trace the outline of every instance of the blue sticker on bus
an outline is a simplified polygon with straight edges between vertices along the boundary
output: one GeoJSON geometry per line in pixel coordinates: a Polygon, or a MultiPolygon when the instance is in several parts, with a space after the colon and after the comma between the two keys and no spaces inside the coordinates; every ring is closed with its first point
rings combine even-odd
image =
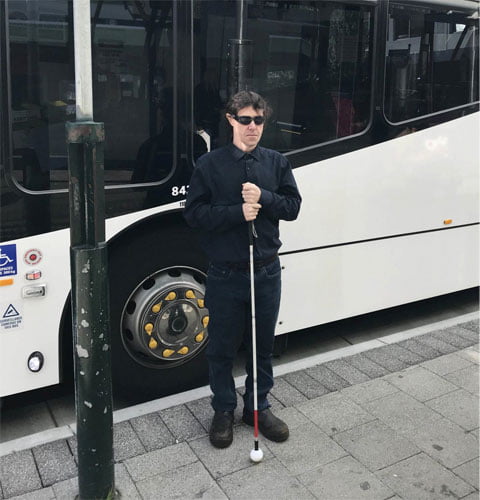
{"type": "Polygon", "coordinates": [[[7,245],[0,245],[0,277],[13,275],[17,275],[17,268],[16,245],[14,244],[7,245]]]}

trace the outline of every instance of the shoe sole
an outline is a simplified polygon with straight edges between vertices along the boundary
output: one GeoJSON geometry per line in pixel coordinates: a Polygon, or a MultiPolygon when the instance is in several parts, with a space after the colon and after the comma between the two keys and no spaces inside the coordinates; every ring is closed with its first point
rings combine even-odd
{"type": "Polygon", "coordinates": [[[210,443],[216,448],[221,449],[229,447],[232,444],[233,440],[233,439],[230,441],[217,441],[210,439],[210,443]]]}

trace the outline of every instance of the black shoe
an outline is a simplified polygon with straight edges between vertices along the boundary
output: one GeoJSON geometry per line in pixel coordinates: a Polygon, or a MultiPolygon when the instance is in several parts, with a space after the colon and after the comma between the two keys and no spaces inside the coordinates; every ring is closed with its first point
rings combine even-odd
{"type": "MultiPolygon", "coordinates": [[[[274,415],[269,408],[267,408],[258,412],[258,427],[263,436],[272,441],[278,442],[282,442],[288,439],[289,435],[289,429],[286,423],[274,415]]],[[[242,420],[248,425],[253,426],[254,424],[254,419],[253,412],[244,409],[242,420]]]]}
{"type": "Polygon", "coordinates": [[[233,442],[233,411],[215,411],[215,412],[210,429],[209,435],[210,441],[215,448],[226,448],[233,442]]]}

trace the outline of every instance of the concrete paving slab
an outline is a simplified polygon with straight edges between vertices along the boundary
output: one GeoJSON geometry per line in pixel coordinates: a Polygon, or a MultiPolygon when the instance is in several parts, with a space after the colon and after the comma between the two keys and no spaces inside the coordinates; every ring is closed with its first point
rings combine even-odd
{"type": "Polygon", "coordinates": [[[371,472],[351,456],[346,456],[317,469],[298,476],[299,481],[305,485],[318,499],[353,500],[384,500],[393,496],[394,492],[386,486],[371,472]]]}
{"type": "Polygon", "coordinates": [[[431,457],[446,467],[451,469],[473,459],[478,458],[479,454],[478,441],[475,436],[465,432],[463,428],[445,418],[436,421],[434,425],[428,424],[421,425],[414,429],[405,432],[404,435],[431,457]]]}
{"type": "Polygon", "coordinates": [[[460,349],[468,347],[477,342],[478,340],[477,338],[471,339],[464,337],[468,334],[468,330],[461,328],[457,326],[453,326],[439,331],[437,331],[432,334],[434,337],[452,345],[460,349]],[[462,331],[465,336],[461,335],[462,331]]]}
{"type": "Polygon", "coordinates": [[[461,324],[457,325],[458,329],[457,334],[472,341],[472,345],[479,342],[479,335],[478,328],[475,330],[470,329],[464,326],[464,324],[461,324]]]}
{"type": "Polygon", "coordinates": [[[283,377],[288,383],[294,387],[309,399],[313,399],[328,393],[330,391],[317,380],[313,378],[304,371],[297,371],[283,376],[283,377]]]}
{"type": "Polygon", "coordinates": [[[427,423],[433,425],[441,418],[440,414],[434,411],[402,391],[368,402],[360,404],[367,412],[379,418],[382,422],[398,432],[405,432],[427,423]]]}
{"type": "Polygon", "coordinates": [[[446,497],[461,498],[474,491],[473,487],[428,456],[423,453],[419,454],[397,463],[383,470],[376,473],[378,477],[402,498],[420,500],[432,500],[446,497]]]}
{"type": "Polygon", "coordinates": [[[440,414],[448,418],[462,427],[466,430],[473,430],[479,427],[479,400],[478,396],[472,394],[460,388],[459,390],[439,397],[430,401],[426,402],[428,406],[440,414]]]}
{"type": "Polygon", "coordinates": [[[0,438],[0,442],[5,442],[28,435],[40,432],[55,426],[54,422],[46,403],[41,403],[29,405],[22,407],[9,409],[9,412],[1,412],[0,438]]]}
{"type": "MultiPolygon", "coordinates": [[[[136,500],[141,498],[137,489],[131,477],[123,464],[115,464],[114,468],[115,480],[115,488],[121,493],[121,499],[136,500]]],[[[79,492],[78,485],[78,477],[76,477],[71,479],[60,482],[52,486],[56,500],[73,500],[79,492]]]]}
{"type": "Polygon", "coordinates": [[[435,374],[420,366],[415,366],[401,372],[386,376],[385,380],[416,399],[423,402],[453,391],[457,389],[457,386],[447,381],[443,378],[435,374]]]}
{"type": "Polygon", "coordinates": [[[57,482],[77,476],[77,467],[74,458],[66,441],[61,440],[33,448],[32,452],[40,475],[43,486],[49,486],[57,482]]]}
{"type": "Polygon", "coordinates": [[[410,338],[412,339],[407,339],[398,343],[399,346],[412,352],[417,354],[426,359],[432,359],[441,356],[441,352],[426,344],[419,342],[414,338],[410,338]]]}
{"type": "Polygon", "coordinates": [[[130,422],[139,439],[147,451],[158,449],[171,445],[175,443],[175,438],[170,432],[158,413],[149,414],[131,419],[130,422]]]}
{"type": "Polygon", "coordinates": [[[342,393],[335,392],[308,402],[297,405],[297,409],[329,436],[346,430],[370,421],[375,420],[375,417],[368,413],[362,408],[342,393]]]}
{"type": "MultiPolygon", "coordinates": [[[[114,456],[114,460],[118,462],[145,452],[146,450],[133,429],[129,421],[124,421],[113,426],[114,456]]],[[[77,443],[77,438],[76,436],[67,440],[73,455],[78,464],[77,456],[78,452],[77,443]]]]}
{"type": "Polygon", "coordinates": [[[361,353],[351,356],[343,358],[345,362],[350,364],[361,372],[365,373],[368,377],[372,379],[384,376],[391,372],[385,368],[386,367],[381,366],[368,358],[361,353]]]}
{"type": "Polygon", "coordinates": [[[31,450],[26,450],[0,457],[0,478],[4,498],[8,498],[12,496],[24,494],[41,488],[42,486],[40,479],[31,450]]]}
{"type": "Polygon", "coordinates": [[[340,446],[316,426],[312,422],[289,430],[290,434],[289,440],[283,443],[276,443],[269,441],[264,442],[276,457],[294,475],[318,468],[348,454],[340,446]]]}
{"type": "Polygon", "coordinates": [[[419,337],[418,336],[416,340],[421,343],[431,347],[438,351],[442,354],[449,354],[457,351],[457,348],[448,343],[447,343],[442,340],[435,337],[431,334],[427,334],[419,337]]]}
{"type": "Polygon", "coordinates": [[[460,327],[471,330],[477,333],[478,335],[479,331],[480,320],[476,319],[463,323],[459,324],[460,327]]]}
{"type": "Polygon", "coordinates": [[[160,473],[167,472],[174,469],[194,462],[198,460],[186,442],[183,442],[179,444],[170,446],[125,460],[124,464],[133,480],[136,482],[152,477],[160,473]]]}
{"type": "Polygon", "coordinates": [[[476,491],[470,494],[465,497],[462,498],[462,500],[479,500],[480,496],[478,491],[476,491]]]}
{"type": "Polygon", "coordinates": [[[370,377],[353,366],[343,359],[328,361],[324,366],[331,370],[351,384],[358,384],[370,380],[370,377]]]}
{"type": "MultiPolygon", "coordinates": [[[[232,473],[250,466],[251,464],[249,456],[254,444],[253,428],[245,425],[241,425],[234,428],[234,436],[232,445],[225,449],[217,449],[212,446],[207,436],[191,441],[189,444],[195,454],[215,479],[232,473]]],[[[264,439],[260,437],[260,447],[264,453],[264,459],[272,458],[272,455],[268,448],[264,439]]]]}
{"type": "Polygon", "coordinates": [[[479,365],[470,365],[470,366],[452,373],[445,375],[445,379],[449,381],[459,387],[464,389],[469,392],[475,395],[479,394],[479,365]]]}
{"type": "Polygon", "coordinates": [[[218,484],[230,500],[262,499],[263,500],[288,500],[295,499],[310,500],[315,498],[297,479],[291,476],[286,468],[277,460],[273,458],[218,479],[218,484]]]}
{"type": "Polygon", "coordinates": [[[284,405],[285,407],[292,406],[307,400],[307,397],[298,390],[293,386],[286,381],[283,377],[276,377],[274,385],[270,393],[272,395],[284,405]]]}
{"type": "Polygon", "coordinates": [[[118,462],[145,452],[145,449],[131,426],[130,422],[128,421],[113,425],[114,457],[115,461],[118,462]]]}
{"type": "Polygon", "coordinates": [[[477,346],[472,346],[472,347],[459,351],[456,354],[459,356],[464,358],[473,363],[480,364],[480,354],[477,346]]]}
{"type": "MultiPolygon", "coordinates": [[[[272,394],[270,393],[268,396],[268,401],[270,405],[271,410],[275,413],[284,409],[285,405],[280,401],[272,394]]],[[[236,421],[240,422],[241,420],[241,416],[243,412],[243,400],[242,403],[238,406],[236,411],[239,412],[239,417],[236,421]]]]}
{"type": "Polygon", "coordinates": [[[430,360],[423,363],[419,365],[440,376],[448,374],[458,370],[472,366],[472,362],[466,358],[458,355],[458,352],[450,354],[441,356],[435,359],[430,360]]]}
{"type": "Polygon", "coordinates": [[[290,430],[294,428],[302,426],[302,425],[310,423],[309,419],[294,407],[287,407],[274,413],[276,416],[284,421],[288,426],[290,430]]]}
{"type": "Polygon", "coordinates": [[[306,369],[306,373],[313,378],[321,383],[325,387],[330,391],[336,391],[344,388],[350,386],[350,385],[347,381],[330,370],[323,365],[319,365],[306,369]]]}
{"type": "Polygon", "coordinates": [[[200,423],[204,429],[208,432],[211,422],[213,414],[211,403],[211,397],[210,396],[186,403],[186,405],[191,412],[194,416],[200,423]]]}
{"type": "Polygon", "coordinates": [[[412,351],[405,349],[397,344],[390,344],[389,347],[391,355],[396,357],[403,362],[410,366],[416,365],[425,360],[424,356],[412,351]]]}
{"type": "Polygon", "coordinates": [[[41,490],[37,490],[32,492],[10,498],[9,500],[55,500],[56,498],[53,490],[50,486],[41,490]]]}
{"type": "Polygon", "coordinates": [[[140,493],[143,500],[157,500],[160,498],[176,498],[184,500],[191,499],[226,499],[227,497],[214,481],[203,465],[199,462],[195,462],[167,472],[165,472],[139,482],[136,485],[140,493]]]}
{"type": "Polygon", "coordinates": [[[399,391],[399,389],[386,381],[387,380],[383,379],[376,379],[343,389],[339,391],[353,401],[360,404],[384,397],[399,391]]]}
{"type": "Polygon", "coordinates": [[[392,353],[390,345],[364,352],[363,355],[378,365],[382,366],[390,372],[394,372],[402,370],[408,367],[409,364],[401,360],[395,355],[392,353]]]}
{"type": "Polygon", "coordinates": [[[205,434],[207,432],[204,428],[191,412],[186,405],[180,405],[165,409],[159,412],[161,417],[167,426],[170,432],[178,442],[198,437],[205,434]]]}
{"type": "Polygon", "coordinates": [[[419,448],[404,437],[390,428],[380,421],[373,421],[344,432],[334,435],[333,438],[346,451],[372,471],[387,467],[399,461],[409,457],[420,452],[419,448]]]}
{"type": "Polygon", "coordinates": [[[477,457],[476,459],[472,460],[461,465],[453,469],[453,472],[478,490],[479,488],[479,473],[480,469],[479,458],[477,457]]]}

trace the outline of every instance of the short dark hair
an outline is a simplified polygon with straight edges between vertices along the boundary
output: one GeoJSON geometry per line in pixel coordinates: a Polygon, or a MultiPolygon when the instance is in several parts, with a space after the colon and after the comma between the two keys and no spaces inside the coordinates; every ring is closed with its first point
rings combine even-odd
{"type": "Polygon", "coordinates": [[[252,106],[255,111],[264,110],[264,115],[267,119],[271,113],[271,109],[266,100],[257,93],[252,91],[240,91],[231,97],[227,103],[225,109],[227,113],[233,116],[237,115],[238,111],[246,107],[252,106]]]}

